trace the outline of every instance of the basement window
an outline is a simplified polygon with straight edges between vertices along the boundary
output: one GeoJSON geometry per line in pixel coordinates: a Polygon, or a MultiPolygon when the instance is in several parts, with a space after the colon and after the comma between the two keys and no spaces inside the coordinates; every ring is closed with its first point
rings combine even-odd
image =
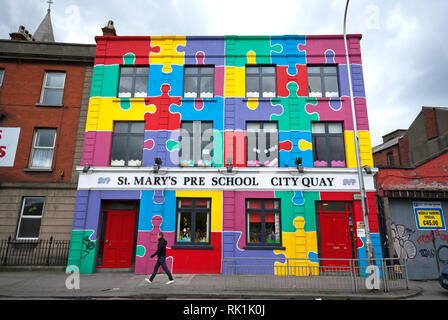
{"type": "Polygon", "coordinates": [[[45,200],[45,198],[41,197],[25,197],[23,200],[20,217],[18,225],[17,234],[17,240],[34,240],[38,239],[41,223],[43,211],[45,200]]]}

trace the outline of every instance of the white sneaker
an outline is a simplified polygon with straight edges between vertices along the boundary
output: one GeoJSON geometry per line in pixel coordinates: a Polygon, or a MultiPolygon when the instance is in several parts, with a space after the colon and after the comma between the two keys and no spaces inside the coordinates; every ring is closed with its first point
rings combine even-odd
{"type": "Polygon", "coordinates": [[[171,284],[175,281],[173,280],[171,280],[166,283],[167,284],[171,284]]]}
{"type": "Polygon", "coordinates": [[[150,284],[153,282],[148,278],[144,278],[146,279],[144,280],[150,284]]]}

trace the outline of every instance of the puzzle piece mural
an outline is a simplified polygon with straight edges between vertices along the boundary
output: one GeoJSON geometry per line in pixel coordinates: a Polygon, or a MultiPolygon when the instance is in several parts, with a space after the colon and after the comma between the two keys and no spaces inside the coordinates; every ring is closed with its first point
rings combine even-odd
{"type": "Polygon", "coordinates": [[[169,95],[172,87],[168,84],[163,84],[161,87],[162,94],[158,97],[152,97],[144,98],[145,106],[149,106],[153,112],[149,111],[144,114],[145,124],[145,130],[175,130],[180,129],[180,114],[173,114],[170,110],[171,105],[181,105],[181,97],[173,97],[169,95]]]}
{"type": "MultiPolygon", "coordinates": [[[[278,167],[294,169],[296,158],[302,158],[302,167],[313,168],[313,137],[310,123],[318,121],[343,122],[347,168],[356,168],[353,127],[350,104],[344,44],[341,36],[320,36],[286,35],[282,36],[204,36],[98,37],[81,164],[100,168],[109,166],[115,123],[121,121],[132,122],[136,121],[145,122],[142,150],[142,168],[122,167],[124,173],[143,172],[151,177],[155,158],[162,159],[162,167],[180,171],[179,153],[181,149],[180,132],[182,121],[208,121],[213,123],[213,154],[212,169],[222,175],[222,166],[248,167],[246,138],[247,122],[278,122],[278,167]],[[309,96],[307,67],[311,65],[337,65],[339,97],[319,98],[309,96]],[[261,65],[275,65],[275,96],[256,98],[246,97],[246,66],[261,65]],[[184,97],[184,66],[214,66],[213,96],[205,98],[184,97]],[[118,97],[121,66],[149,66],[146,97],[118,97]]],[[[354,201],[351,192],[310,192],[298,190],[282,191],[224,191],[220,190],[184,191],[156,188],[152,190],[122,191],[78,190],[73,226],[69,263],[80,266],[83,273],[94,272],[98,262],[97,257],[104,242],[100,226],[103,220],[102,204],[111,201],[134,201],[138,206],[135,254],[135,273],[151,273],[156,260],[149,257],[157,248],[157,232],[162,231],[167,242],[167,264],[172,273],[234,273],[240,265],[254,263],[252,258],[270,258],[264,262],[263,272],[280,275],[310,275],[310,272],[300,272],[302,266],[317,266],[320,257],[317,218],[315,204],[319,201],[354,201]],[[264,249],[247,248],[246,199],[279,199],[281,213],[281,246],[264,249]],[[210,221],[210,244],[201,248],[189,248],[176,240],[176,228],[178,221],[177,198],[211,199],[210,221]],[[229,262],[232,257],[241,260],[229,262]],[[288,258],[301,259],[294,262],[288,258]]],[[[373,165],[362,65],[358,35],[348,35],[356,114],[363,164],[373,165]]],[[[382,256],[375,218],[371,217],[376,256],[382,256]]],[[[357,256],[364,257],[364,238],[356,237],[357,256]]],[[[363,221],[358,203],[353,202],[355,221],[363,221]]],[[[372,196],[369,201],[372,212],[376,212],[372,196]]]]}
{"type": "Polygon", "coordinates": [[[287,73],[292,76],[296,75],[298,74],[297,65],[306,65],[306,60],[305,51],[303,51],[302,47],[306,42],[306,36],[297,36],[292,35],[288,36],[271,36],[271,49],[272,63],[278,66],[287,66],[287,73]]]}
{"type": "Polygon", "coordinates": [[[287,86],[289,93],[288,97],[280,97],[274,100],[279,102],[277,103],[283,107],[283,112],[280,114],[272,114],[270,118],[271,121],[278,121],[278,126],[279,130],[296,130],[298,129],[306,131],[311,131],[311,121],[315,121],[319,120],[318,114],[315,112],[308,112],[305,106],[310,105],[317,104],[317,99],[297,96],[298,86],[296,82],[289,82],[287,86]]]}
{"type": "Polygon", "coordinates": [[[178,65],[183,66],[185,61],[184,58],[185,52],[180,51],[186,44],[186,38],[183,36],[155,36],[151,38],[151,46],[160,48],[158,52],[152,50],[149,54],[149,65],[163,65],[162,71],[166,73],[172,72],[172,65],[178,65]]]}

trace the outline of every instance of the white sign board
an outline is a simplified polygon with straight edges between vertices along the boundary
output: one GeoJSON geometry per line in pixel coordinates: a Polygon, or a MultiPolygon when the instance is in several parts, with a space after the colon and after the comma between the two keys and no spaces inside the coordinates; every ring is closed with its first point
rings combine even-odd
{"type": "Polygon", "coordinates": [[[15,158],[20,132],[20,128],[12,127],[0,127],[0,167],[13,167],[14,165],[15,158]]]}
{"type": "MultiPolygon", "coordinates": [[[[90,168],[88,172],[82,172],[82,167],[78,167],[80,174],[78,185],[78,189],[83,190],[143,190],[147,189],[172,190],[222,190],[237,191],[241,190],[296,191],[346,191],[359,192],[358,176],[356,169],[335,170],[325,170],[314,168],[305,169],[305,173],[298,173],[296,168],[264,168],[260,169],[240,168],[236,169],[231,173],[227,173],[226,168],[161,168],[158,173],[153,173],[151,167],[137,168],[126,168],[98,167],[90,168]]],[[[373,175],[364,175],[366,191],[375,191],[373,175]]]]}

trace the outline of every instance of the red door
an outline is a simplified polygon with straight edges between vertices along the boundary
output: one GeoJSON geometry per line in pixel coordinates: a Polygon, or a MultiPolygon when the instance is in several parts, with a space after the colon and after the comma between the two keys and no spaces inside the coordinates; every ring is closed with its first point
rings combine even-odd
{"type": "Polygon", "coordinates": [[[107,268],[128,268],[132,266],[132,263],[134,244],[135,226],[136,210],[109,210],[107,212],[105,233],[103,251],[102,267],[107,268]]]}
{"type": "Polygon", "coordinates": [[[324,259],[346,259],[348,260],[323,260],[322,265],[326,266],[341,267],[350,267],[350,259],[353,259],[353,254],[351,242],[351,236],[349,212],[319,212],[320,223],[321,257],[324,259]]]}

